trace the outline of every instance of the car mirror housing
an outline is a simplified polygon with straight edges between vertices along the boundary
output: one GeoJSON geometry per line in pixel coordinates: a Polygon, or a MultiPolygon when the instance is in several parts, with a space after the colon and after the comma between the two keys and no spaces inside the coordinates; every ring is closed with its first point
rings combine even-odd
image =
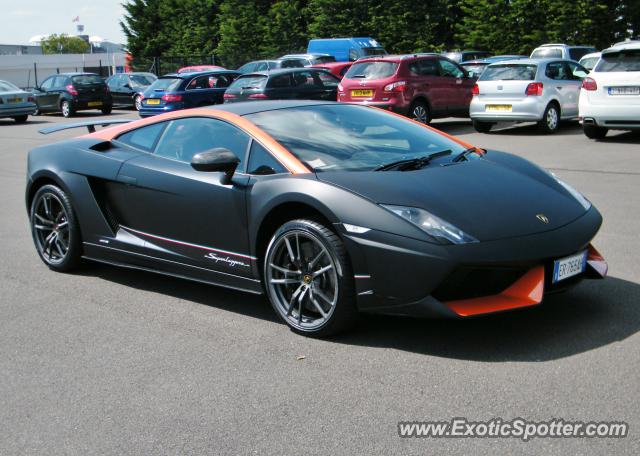
{"type": "Polygon", "coordinates": [[[191,161],[191,165],[196,171],[213,172],[225,172],[225,183],[228,183],[233,175],[240,161],[240,159],[232,152],[225,148],[216,148],[203,152],[194,155],[191,161]]]}

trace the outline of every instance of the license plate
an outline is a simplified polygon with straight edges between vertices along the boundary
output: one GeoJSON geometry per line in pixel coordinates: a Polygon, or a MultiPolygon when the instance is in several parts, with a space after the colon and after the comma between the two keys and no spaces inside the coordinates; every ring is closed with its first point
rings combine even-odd
{"type": "Polygon", "coordinates": [[[23,98],[8,98],[7,101],[9,103],[21,103],[23,102],[23,98]]]}
{"type": "Polygon", "coordinates": [[[585,250],[584,252],[557,260],[554,263],[553,278],[553,284],[584,272],[586,268],[587,258],[587,253],[585,250]]]}
{"type": "Polygon", "coordinates": [[[159,105],[160,103],[160,99],[147,99],[146,102],[146,104],[151,105],[159,105]]]}
{"type": "Polygon", "coordinates": [[[102,106],[102,102],[100,101],[91,101],[93,102],[88,102],[88,106],[91,107],[102,106]]]}
{"type": "Polygon", "coordinates": [[[506,104],[502,105],[493,104],[489,105],[486,105],[484,109],[488,112],[512,112],[512,105],[506,104]]]}
{"type": "Polygon", "coordinates": [[[352,90],[351,92],[351,96],[354,97],[372,97],[373,95],[373,90],[352,90]]]}
{"type": "Polygon", "coordinates": [[[609,95],[640,95],[640,87],[610,87],[608,90],[609,95]]]}

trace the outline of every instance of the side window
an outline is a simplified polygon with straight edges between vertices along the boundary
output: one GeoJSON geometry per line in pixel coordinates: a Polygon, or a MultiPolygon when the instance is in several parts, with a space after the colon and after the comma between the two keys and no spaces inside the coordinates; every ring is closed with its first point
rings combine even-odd
{"type": "Polygon", "coordinates": [[[52,89],[53,85],[53,80],[54,82],[55,77],[50,77],[43,82],[40,87],[44,90],[48,90],[52,89]]]}
{"type": "Polygon", "coordinates": [[[238,70],[239,72],[244,73],[248,73],[254,71],[255,65],[256,67],[255,63],[251,62],[241,66],[238,70]]]}
{"type": "Polygon", "coordinates": [[[231,82],[230,78],[224,75],[212,75],[208,77],[207,88],[225,88],[229,86],[231,82]]]}
{"type": "Polygon", "coordinates": [[[442,76],[449,77],[460,78],[464,77],[464,71],[454,63],[447,60],[439,60],[440,68],[440,73],[442,76]]]}
{"type": "Polygon", "coordinates": [[[569,75],[570,73],[572,79],[575,80],[581,80],[588,75],[588,70],[587,70],[582,66],[573,62],[566,62],[566,63],[569,68],[569,75]]]}
{"type": "Polygon", "coordinates": [[[151,125],[139,128],[129,132],[125,133],[117,138],[117,141],[151,153],[161,133],[164,129],[166,125],[165,121],[151,125]]]}
{"type": "Polygon", "coordinates": [[[556,80],[560,80],[567,79],[566,71],[563,62],[553,62],[548,64],[545,71],[545,75],[550,79],[556,80]]]}
{"type": "Polygon", "coordinates": [[[242,169],[249,141],[249,136],[237,128],[223,121],[200,117],[193,117],[176,120],[170,123],[161,137],[155,152],[158,156],[189,163],[195,154],[217,148],[226,148],[235,154],[241,160],[238,169],[242,169]]]}
{"type": "Polygon", "coordinates": [[[268,70],[268,66],[266,62],[260,62],[256,67],[255,71],[264,71],[268,70]]]}
{"type": "Polygon", "coordinates": [[[259,175],[266,175],[282,173],[286,173],[287,171],[263,146],[256,141],[253,141],[251,148],[247,169],[248,174],[259,175]]]}
{"type": "Polygon", "coordinates": [[[358,60],[358,53],[356,49],[351,48],[349,51],[349,59],[350,61],[354,61],[358,60]]]}
{"type": "Polygon", "coordinates": [[[187,86],[187,90],[201,89],[205,89],[210,88],[210,84],[209,86],[210,80],[210,76],[201,76],[195,78],[191,80],[187,86]]]}
{"type": "Polygon", "coordinates": [[[67,77],[63,76],[58,76],[55,79],[54,83],[53,81],[53,88],[56,89],[60,89],[64,88],[67,84],[66,83],[67,77]]]}
{"type": "Polygon", "coordinates": [[[317,87],[322,85],[319,79],[317,79],[317,74],[309,71],[301,71],[303,72],[298,72],[293,75],[294,82],[294,86],[298,88],[310,88],[317,87]]]}
{"type": "Polygon", "coordinates": [[[273,88],[286,88],[291,86],[291,82],[290,75],[288,74],[284,74],[282,75],[276,76],[271,78],[268,84],[268,87],[273,88]]]}
{"type": "Polygon", "coordinates": [[[335,88],[339,85],[340,80],[333,75],[329,73],[323,72],[318,72],[317,75],[322,85],[326,88],[335,88]]]}
{"type": "Polygon", "coordinates": [[[283,68],[300,68],[304,67],[305,62],[299,59],[286,59],[288,60],[283,60],[281,66],[283,68]]]}

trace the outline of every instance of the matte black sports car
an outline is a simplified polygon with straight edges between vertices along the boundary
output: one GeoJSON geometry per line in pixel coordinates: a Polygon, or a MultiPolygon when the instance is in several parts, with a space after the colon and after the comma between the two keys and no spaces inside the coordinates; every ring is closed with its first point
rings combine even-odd
{"type": "MultiPolygon", "coordinates": [[[[277,314],[297,333],[326,336],[350,325],[359,311],[406,315],[468,317],[540,304],[544,294],[565,289],[586,277],[604,277],[608,266],[590,243],[600,227],[602,216],[581,194],[546,171],[521,158],[502,152],[481,150],[424,125],[375,108],[327,102],[278,102],[265,101],[179,111],[96,131],[94,125],[120,122],[107,120],[81,123],[94,133],[32,150],[29,155],[26,199],[36,251],[51,270],[70,271],[84,258],[122,266],[138,268],[256,293],[266,293],[277,314]]],[[[45,133],[70,126],[52,127],[45,133]]]]}

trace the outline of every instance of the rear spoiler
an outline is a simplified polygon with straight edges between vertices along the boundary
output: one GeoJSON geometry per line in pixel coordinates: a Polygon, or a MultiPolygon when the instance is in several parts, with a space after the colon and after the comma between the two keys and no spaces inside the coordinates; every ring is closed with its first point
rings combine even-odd
{"type": "Polygon", "coordinates": [[[39,130],[39,134],[40,133],[45,135],[64,130],[76,128],[86,127],[90,133],[94,133],[96,130],[95,126],[101,126],[103,127],[115,124],[120,124],[132,122],[135,119],[98,119],[96,120],[86,121],[82,122],[67,124],[53,126],[49,127],[39,130]]]}

